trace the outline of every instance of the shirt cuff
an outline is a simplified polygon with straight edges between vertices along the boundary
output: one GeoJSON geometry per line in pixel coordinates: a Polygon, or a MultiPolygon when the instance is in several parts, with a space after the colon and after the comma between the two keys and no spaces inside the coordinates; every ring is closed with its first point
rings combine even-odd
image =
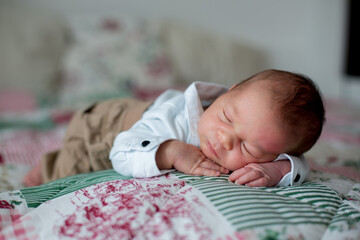
{"type": "Polygon", "coordinates": [[[282,187],[286,186],[290,186],[299,185],[304,181],[309,171],[309,167],[306,160],[302,154],[300,157],[293,156],[286,154],[280,154],[277,159],[273,160],[275,161],[287,159],[291,162],[291,171],[284,176],[283,177],[277,185],[278,186],[282,186],[282,187]]]}
{"type": "Polygon", "coordinates": [[[170,172],[175,170],[159,170],[157,166],[155,158],[157,150],[162,142],[166,141],[165,139],[155,138],[149,138],[145,140],[140,140],[144,138],[140,138],[133,137],[133,138],[124,140],[119,144],[114,145],[110,153],[110,157],[114,170],[120,174],[126,176],[131,176],[137,178],[158,176],[170,172]]]}
{"type": "Polygon", "coordinates": [[[130,161],[132,165],[132,174],[134,178],[149,177],[157,176],[170,172],[175,170],[159,170],[156,163],[155,156],[159,146],[156,147],[147,152],[138,152],[129,158],[130,161]]]}

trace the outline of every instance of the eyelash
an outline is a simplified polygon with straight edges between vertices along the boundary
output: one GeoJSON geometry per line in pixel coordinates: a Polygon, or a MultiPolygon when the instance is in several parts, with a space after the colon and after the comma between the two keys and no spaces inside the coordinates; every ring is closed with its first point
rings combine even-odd
{"type": "MultiPolygon", "coordinates": [[[[223,111],[223,115],[225,119],[225,121],[227,124],[231,124],[232,123],[231,121],[227,116],[224,110],[223,111]]],[[[255,157],[254,155],[250,153],[243,142],[241,144],[242,148],[244,148],[245,152],[250,155],[250,156],[255,157]]]]}
{"type": "Polygon", "coordinates": [[[227,122],[227,123],[231,124],[232,122],[231,121],[227,116],[224,110],[223,113],[224,117],[227,122]]]}
{"type": "Polygon", "coordinates": [[[244,143],[242,141],[241,146],[247,153],[248,153],[248,152],[244,143]]]}
{"type": "Polygon", "coordinates": [[[241,146],[245,149],[246,153],[252,156],[253,157],[255,156],[251,154],[247,149],[245,144],[243,143],[241,143],[241,146]]]}

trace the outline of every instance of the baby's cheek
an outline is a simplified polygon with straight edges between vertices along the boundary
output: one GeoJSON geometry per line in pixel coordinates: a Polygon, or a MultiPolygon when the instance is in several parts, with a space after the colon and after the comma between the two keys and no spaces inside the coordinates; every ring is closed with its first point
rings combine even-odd
{"type": "Polygon", "coordinates": [[[201,152],[205,155],[206,158],[211,160],[217,163],[216,159],[212,159],[211,156],[208,155],[206,147],[206,143],[205,142],[201,142],[200,144],[200,148],[201,152]]]}
{"type": "Polygon", "coordinates": [[[237,157],[233,156],[222,160],[223,164],[221,165],[231,171],[234,171],[243,167],[247,164],[247,162],[243,157],[235,156],[237,157]]]}
{"type": "Polygon", "coordinates": [[[257,160],[253,162],[255,163],[265,163],[274,161],[278,156],[279,155],[275,155],[271,154],[272,155],[268,155],[258,159],[255,159],[257,160]]]}
{"type": "Polygon", "coordinates": [[[262,158],[256,158],[249,156],[245,156],[239,153],[235,155],[235,154],[228,158],[223,161],[224,167],[232,171],[234,171],[243,167],[251,163],[262,163],[274,161],[272,160],[276,158],[277,157],[272,158],[268,157],[262,158]]]}

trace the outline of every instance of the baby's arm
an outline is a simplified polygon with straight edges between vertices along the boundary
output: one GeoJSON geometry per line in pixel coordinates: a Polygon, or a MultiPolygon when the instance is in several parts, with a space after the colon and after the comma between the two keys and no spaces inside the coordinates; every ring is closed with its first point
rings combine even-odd
{"type": "Polygon", "coordinates": [[[160,145],[157,151],[156,156],[156,163],[159,169],[159,170],[170,169],[174,168],[178,170],[187,174],[194,175],[217,176],[221,174],[225,174],[229,173],[229,171],[210,160],[205,157],[201,150],[193,145],[182,142],[178,140],[168,140],[160,145]]]}
{"type": "Polygon", "coordinates": [[[263,163],[251,163],[239,169],[234,171],[229,177],[229,181],[235,182],[236,184],[249,186],[254,187],[271,187],[276,186],[285,175],[291,171],[291,162],[287,159],[285,160],[280,160],[271,162],[263,163]]]}

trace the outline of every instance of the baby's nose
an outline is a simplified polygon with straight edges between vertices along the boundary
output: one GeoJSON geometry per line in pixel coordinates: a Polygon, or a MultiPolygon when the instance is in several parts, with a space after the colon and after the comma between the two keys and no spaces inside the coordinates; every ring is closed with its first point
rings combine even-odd
{"type": "Polygon", "coordinates": [[[229,132],[223,130],[219,130],[218,132],[218,136],[219,140],[225,149],[228,151],[232,150],[233,148],[234,143],[233,142],[233,134],[232,134],[229,132]]]}

